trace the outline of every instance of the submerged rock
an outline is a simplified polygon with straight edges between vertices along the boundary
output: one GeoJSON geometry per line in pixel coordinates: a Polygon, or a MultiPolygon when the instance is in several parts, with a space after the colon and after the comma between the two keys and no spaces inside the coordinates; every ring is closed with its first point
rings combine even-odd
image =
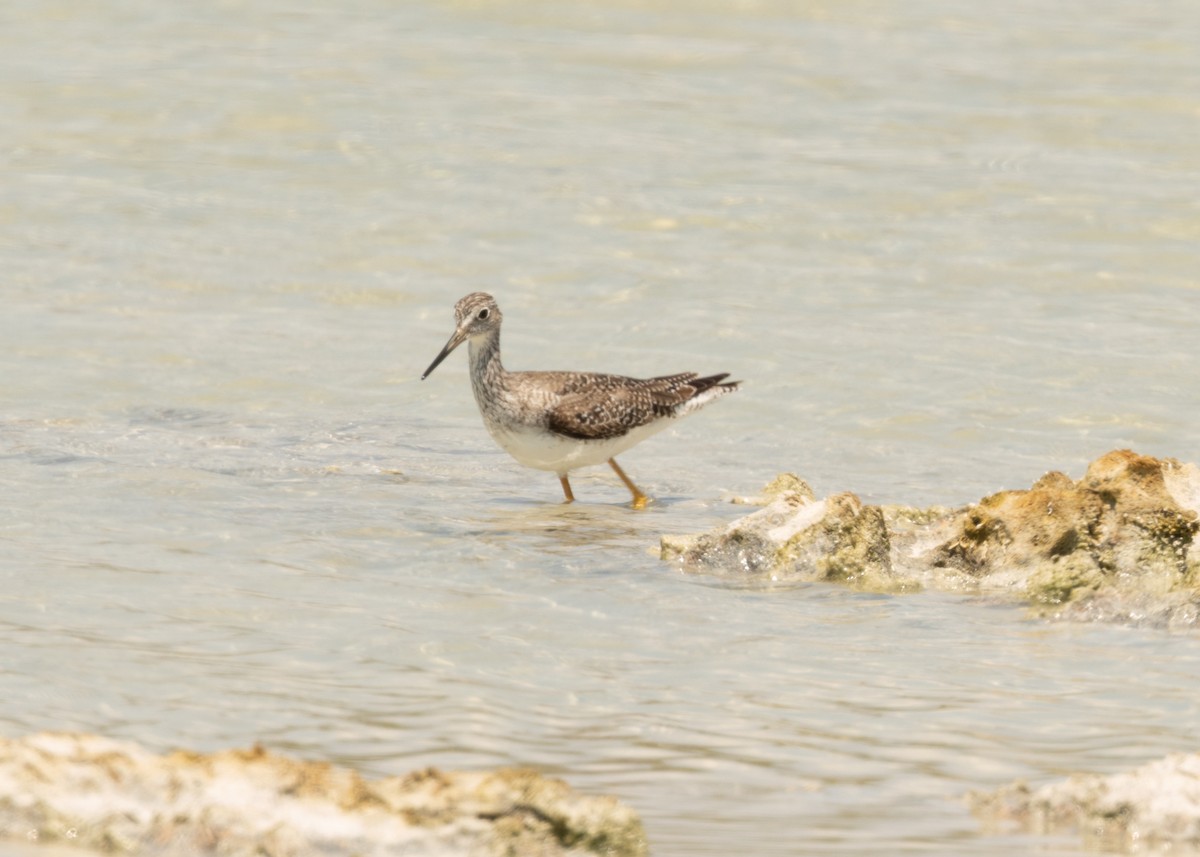
{"type": "Polygon", "coordinates": [[[527,770],[507,769],[483,773],[442,772],[431,768],[393,779],[365,780],[352,770],[276,755],[259,747],[202,754],[181,750],[161,757],[130,743],[87,734],[43,733],[16,740],[0,739],[0,834],[35,835],[40,841],[59,841],[112,854],[170,855],[273,855],[397,855],[429,857],[457,855],[531,855],[545,857],[588,854],[639,857],[648,854],[643,828],[635,812],[611,798],[581,796],[562,782],[527,770]]]}
{"type": "Polygon", "coordinates": [[[1191,854],[1200,849],[1200,754],[1175,754],[1125,773],[1113,775],[1078,775],[1034,790],[1021,781],[992,792],[967,795],[973,812],[991,825],[1013,825],[1032,833],[1057,833],[1077,830],[1091,846],[1111,850],[1132,851],[1169,850],[1174,853],[1186,848],[1191,854]]]}
{"type": "Polygon", "coordinates": [[[844,493],[818,501],[803,490],[789,490],[790,485],[808,486],[788,473],[767,487],[768,506],[707,535],[662,538],[661,555],[688,571],[759,576],[769,580],[841,581],[873,591],[897,591],[928,586],[944,590],[1002,594],[1027,600],[1038,612],[1062,618],[1165,622],[1193,626],[1200,611],[1200,563],[1188,555],[1200,530],[1200,471],[1194,465],[1152,458],[1124,450],[1109,453],[1094,461],[1078,482],[1057,471],[1043,476],[1030,489],[1003,491],[962,509],[865,506],[854,494],[844,493]]]}

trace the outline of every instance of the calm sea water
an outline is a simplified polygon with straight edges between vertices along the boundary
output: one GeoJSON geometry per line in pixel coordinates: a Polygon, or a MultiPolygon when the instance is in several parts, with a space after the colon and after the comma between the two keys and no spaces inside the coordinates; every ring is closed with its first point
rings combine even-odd
{"type": "Polygon", "coordinates": [[[363,0],[321,10],[279,2],[182,6],[131,1],[115,4],[10,2],[0,15],[0,732],[77,729],[136,740],[155,750],[263,745],[385,776],[421,767],[529,765],[638,808],[657,856],[1075,853],[1077,842],[982,834],[958,800],[965,790],[1083,770],[1113,771],[1200,743],[1200,644],[1194,634],[1030,623],[1019,612],[936,595],[883,599],[815,585],[779,591],[681,575],[655,558],[658,534],[704,530],[746,511],[726,502],[791,469],[825,493],[851,489],[872,502],[961,503],[1061,468],[1077,478],[1089,459],[1117,446],[1197,461],[1200,147],[1200,7],[1190,3],[898,3],[386,3],[363,0]],[[493,291],[506,313],[505,354],[509,368],[584,368],[635,374],[731,371],[746,388],[624,456],[625,469],[659,502],[639,515],[608,471],[576,477],[577,505],[562,508],[554,476],[518,468],[482,430],[458,353],[423,384],[416,379],[450,334],[452,302],[472,290],[493,291]]]}

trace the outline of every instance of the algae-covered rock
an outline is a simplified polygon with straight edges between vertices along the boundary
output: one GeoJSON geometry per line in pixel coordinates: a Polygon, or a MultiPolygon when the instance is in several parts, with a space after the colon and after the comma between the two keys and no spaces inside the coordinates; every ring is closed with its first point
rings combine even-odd
{"type": "Polygon", "coordinates": [[[836,581],[872,591],[891,591],[902,585],[892,572],[887,529],[880,507],[864,505],[857,496],[847,493],[816,501],[795,490],[783,490],[767,506],[714,533],[691,537],[662,537],[661,556],[690,571],[724,571],[779,581],[836,581]]]}
{"type": "Polygon", "coordinates": [[[1059,472],[1043,476],[1030,490],[1001,492],[985,498],[965,511],[959,518],[958,532],[932,552],[930,559],[935,566],[953,566],[976,577],[985,575],[999,568],[1048,562],[1077,552],[1094,550],[1097,534],[1092,530],[1102,511],[1102,501],[1094,495],[1077,491],[1069,478],[1059,472]]]}
{"type": "Polygon", "coordinates": [[[289,758],[258,748],[203,754],[180,750],[161,757],[130,743],[87,734],[43,733],[16,740],[0,739],[0,831],[35,831],[40,841],[61,841],[113,854],[196,855],[298,857],[315,854],[439,856],[468,855],[559,857],[588,854],[646,856],[645,833],[635,812],[611,798],[582,796],[562,782],[521,768],[472,773],[424,770],[402,777],[368,781],[349,769],[289,758]]]}
{"type": "Polygon", "coordinates": [[[856,495],[846,492],[812,505],[822,507],[821,514],[812,523],[790,532],[776,552],[775,565],[785,573],[810,579],[841,582],[872,590],[889,590],[895,587],[890,559],[890,546],[882,512],[878,506],[864,505],[856,495]]]}
{"type": "Polygon", "coordinates": [[[1169,623],[1190,612],[1188,605],[1200,596],[1189,575],[1188,555],[1200,526],[1196,510],[1181,504],[1167,485],[1188,490],[1192,484],[1181,479],[1178,462],[1160,460],[1124,450],[1109,453],[1093,462],[1078,483],[1059,473],[1048,474],[1026,491],[1007,491],[987,497],[961,514],[953,535],[928,553],[934,567],[957,568],[976,579],[982,589],[1023,589],[1037,611],[1064,618],[1125,619],[1152,616],[1169,623]]]}
{"type": "Polygon", "coordinates": [[[1097,593],[1105,584],[1104,573],[1095,561],[1087,555],[1065,557],[1058,561],[1039,563],[1029,575],[1027,587],[1029,598],[1033,604],[1039,606],[1054,607],[1097,593]]]}
{"type": "Polygon", "coordinates": [[[1200,613],[1200,560],[1190,554],[1200,528],[1200,468],[1120,450],[1108,453],[1092,463],[1078,482],[1059,472],[1046,473],[1028,489],[1001,491],[962,509],[870,506],[847,492],[816,501],[804,480],[786,473],[763,489],[769,505],[727,526],[701,536],[663,537],[661,555],[689,571],[759,577],[770,580],[833,581],[875,591],[898,591],[926,587],[1026,600],[1037,614],[1059,618],[1192,625],[1200,613]]]}
{"type": "Polygon", "coordinates": [[[1200,754],[1175,754],[1125,773],[1110,775],[1079,775],[1035,789],[1020,781],[992,792],[967,795],[973,812],[990,825],[1015,826],[1032,833],[1056,833],[1078,831],[1091,847],[1106,850],[1133,851],[1168,850],[1172,853],[1200,850],[1200,754]]]}

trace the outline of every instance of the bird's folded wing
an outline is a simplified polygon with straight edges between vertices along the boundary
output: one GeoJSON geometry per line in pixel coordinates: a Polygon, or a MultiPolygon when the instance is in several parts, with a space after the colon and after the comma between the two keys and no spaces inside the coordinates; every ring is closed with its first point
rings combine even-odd
{"type": "Polygon", "coordinates": [[[555,433],[579,439],[604,439],[617,437],[657,419],[674,416],[678,407],[697,393],[696,389],[687,383],[696,377],[695,372],[644,380],[602,375],[580,378],[560,391],[560,398],[548,413],[548,428],[555,433]]]}

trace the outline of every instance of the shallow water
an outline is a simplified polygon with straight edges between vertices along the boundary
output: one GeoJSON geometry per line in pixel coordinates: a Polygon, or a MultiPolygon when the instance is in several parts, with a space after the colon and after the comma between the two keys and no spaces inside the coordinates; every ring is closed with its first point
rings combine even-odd
{"type": "Polygon", "coordinates": [[[367,0],[320,12],[275,3],[188,9],[132,1],[119,5],[7,3],[0,35],[4,193],[0,198],[0,389],[0,730],[77,729],[136,740],[154,749],[264,745],[386,776],[422,766],[532,765],[586,790],[615,794],[643,813],[655,855],[1076,853],[1077,841],[984,834],[959,801],[964,790],[1130,766],[1198,743],[1200,652],[1195,637],[1142,629],[1044,626],[1009,610],[936,595],[886,598],[815,586],[766,590],[680,574],[654,556],[659,533],[701,531],[746,511],[724,502],[792,469],[824,493],[852,489],[871,502],[961,503],[1061,468],[1077,478],[1088,460],[1114,447],[1196,461],[1199,175],[1199,9],[1191,4],[1015,4],[1002,13],[939,2],[841,4],[379,3],[367,0]],[[644,375],[689,369],[734,372],[746,388],[622,457],[627,470],[658,502],[636,515],[615,477],[599,468],[574,478],[578,505],[562,508],[554,476],[520,469],[482,431],[458,353],[424,383],[415,380],[449,336],[453,300],[476,288],[494,292],[505,312],[509,368],[584,368],[644,375]]]}

